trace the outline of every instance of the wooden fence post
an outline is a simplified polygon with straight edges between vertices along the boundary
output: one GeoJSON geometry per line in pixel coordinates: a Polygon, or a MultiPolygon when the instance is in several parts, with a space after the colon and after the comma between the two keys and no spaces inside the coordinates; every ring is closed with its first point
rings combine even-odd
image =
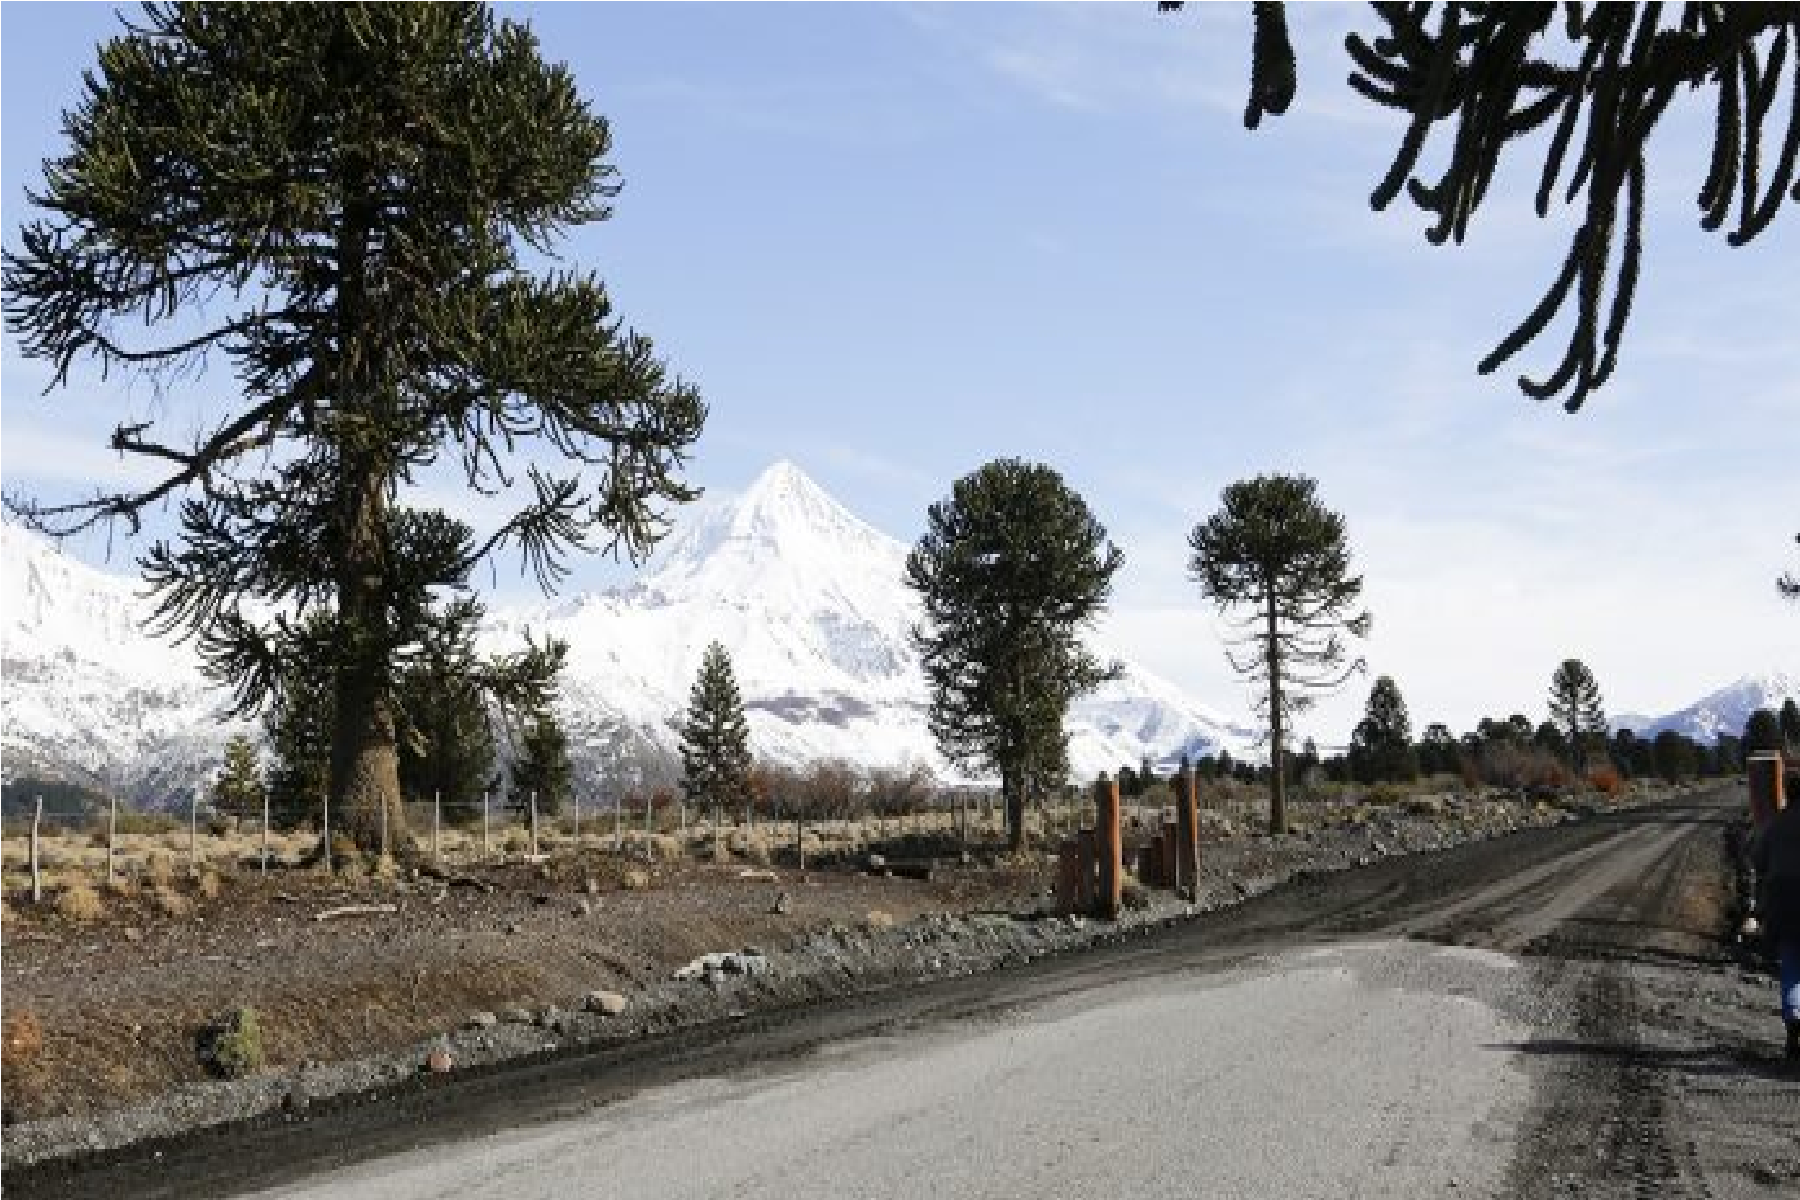
{"type": "Polygon", "coordinates": [[[41,795],[35,797],[34,812],[29,841],[29,865],[33,905],[40,904],[42,900],[42,887],[40,861],[40,829],[43,812],[43,801],[41,795]]]}
{"type": "Polygon", "coordinates": [[[1193,764],[1184,756],[1180,773],[1177,780],[1177,835],[1178,847],[1176,887],[1189,901],[1198,902],[1199,831],[1198,826],[1197,781],[1193,764]]]}
{"type": "Polygon", "coordinates": [[[1754,828],[1759,829],[1772,819],[1785,805],[1782,757],[1773,751],[1752,754],[1745,763],[1749,795],[1750,814],[1754,828]]]}
{"type": "Polygon", "coordinates": [[[1103,773],[1095,785],[1097,817],[1096,840],[1099,859],[1099,894],[1097,909],[1099,916],[1116,921],[1122,905],[1122,851],[1120,817],[1120,797],[1118,785],[1103,773]]]}

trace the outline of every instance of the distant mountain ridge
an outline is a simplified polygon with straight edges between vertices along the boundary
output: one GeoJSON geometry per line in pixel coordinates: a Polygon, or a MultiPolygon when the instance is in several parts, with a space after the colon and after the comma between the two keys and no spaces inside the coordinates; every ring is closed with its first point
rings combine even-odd
{"type": "MultiPolygon", "coordinates": [[[[688,510],[640,579],[628,585],[537,604],[494,608],[479,638],[488,649],[517,649],[524,633],[565,638],[571,646],[560,709],[579,777],[590,789],[627,786],[673,767],[678,716],[707,643],[718,639],[731,652],[757,753],[786,764],[836,756],[871,766],[923,763],[945,774],[926,726],[927,692],[909,634],[920,608],[901,578],[907,547],[849,512],[790,462],[771,466],[739,498],[688,510]]],[[[182,793],[216,769],[226,739],[256,723],[224,720],[226,694],[201,678],[191,649],[147,636],[140,625],[148,610],[136,581],[89,568],[31,533],[0,523],[0,598],[4,603],[4,753],[6,774],[43,773],[113,789],[146,803],[182,793]]],[[[1256,729],[1218,713],[1128,660],[1123,677],[1074,705],[1069,722],[1072,766],[1079,778],[1148,757],[1167,762],[1184,752],[1255,757],[1256,729]]]]}
{"type": "Polygon", "coordinates": [[[1711,742],[1720,734],[1740,735],[1750,715],[1760,708],[1779,710],[1786,699],[1793,698],[1800,703],[1800,675],[1784,669],[1745,676],[1710,693],[1684,708],[1656,717],[1629,715],[1619,717],[1612,722],[1614,729],[1626,728],[1642,737],[1651,737],[1664,730],[1673,730],[1703,742],[1711,742]]]}

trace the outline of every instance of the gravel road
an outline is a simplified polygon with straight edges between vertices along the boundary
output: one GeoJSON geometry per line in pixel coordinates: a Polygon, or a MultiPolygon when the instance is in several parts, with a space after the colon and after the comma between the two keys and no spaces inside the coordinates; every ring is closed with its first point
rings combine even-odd
{"type": "Polygon", "coordinates": [[[1771,983],[1725,944],[1735,890],[1724,845],[1738,790],[1727,788],[1674,803],[1296,881],[1236,908],[1088,952],[1050,957],[983,977],[944,980],[869,999],[762,1016],[648,1045],[457,1079],[417,1094],[171,1147],[167,1158],[123,1160],[66,1178],[8,1178],[24,1195],[535,1196],[1028,1196],[1112,1192],[1153,1196],[1776,1196],[1800,1189],[1800,1082],[1779,1063],[1771,983]]]}

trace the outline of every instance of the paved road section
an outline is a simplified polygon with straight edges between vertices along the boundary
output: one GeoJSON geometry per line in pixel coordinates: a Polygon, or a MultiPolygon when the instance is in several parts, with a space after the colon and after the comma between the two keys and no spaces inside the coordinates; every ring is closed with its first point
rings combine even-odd
{"type": "Polygon", "coordinates": [[[564,1058],[326,1112],[294,1126],[269,1125],[106,1161],[70,1175],[8,1177],[8,1195],[386,1197],[1029,1196],[1107,1193],[1159,1196],[1760,1196],[1800,1194],[1799,1085],[1776,1059],[1771,985],[1724,944],[1732,893],[1725,826],[1742,797],[1730,788],[1680,802],[1297,881],[1237,908],[1098,950],[671,1038],[657,1044],[564,1058]]]}
{"type": "Polygon", "coordinates": [[[1530,1084],[1513,1051],[1492,1049],[1525,1038],[1530,1030],[1474,997],[1511,989],[1522,971],[1504,956],[1410,943],[1384,942],[1288,954],[1209,976],[1178,973],[1150,982],[1105,988],[946,1030],[862,1041],[758,1077],[671,1085],[577,1119],[378,1161],[270,1195],[405,1200],[452,1196],[516,1200],[565,1196],[769,1200],[815,1197],[1029,1197],[1113,1194],[1140,1197],[1405,1197],[1491,1193],[1502,1183],[1511,1152],[1506,1136],[1527,1112],[1530,1084]]]}

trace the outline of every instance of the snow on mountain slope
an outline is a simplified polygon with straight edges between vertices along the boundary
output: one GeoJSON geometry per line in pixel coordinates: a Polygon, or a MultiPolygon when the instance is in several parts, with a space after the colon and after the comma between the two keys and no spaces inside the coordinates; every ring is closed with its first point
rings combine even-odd
{"type": "MultiPolygon", "coordinates": [[[[717,639],[731,652],[758,753],[787,764],[838,756],[872,766],[923,763],[943,771],[925,723],[926,690],[909,634],[920,609],[901,579],[907,547],[848,512],[791,463],[777,463],[735,501],[695,506],[635,584],[543,604],[494,609],[481,639],[495,650],[517,650],[524,635],[554,635],[571,643],[562,710],[580,777],[601,784],[671,763],[676,743],[672,722],[683,709],[705,646],[717,639]]],[[[200,678],[192,651],[144,633],[148,607],[133,580],[89,569],[33,534],[0,523],[5,631],[5,754],[9,775],[40,769],[117,787],[143,801],[171,795],[215,769],[226,737],[254,723],[222,721],[224,694],[200,678]]],[[[1251,755],[1255,731],[1220,716],[1136,664],[1127,663],[1125,676],[1075,705],[1069,721],[1072,766],[1080,778],[1149,756],[1160,761],[1227,748],[1236,756],[1251,755]]]]}
{"type": "Polygon", "coordinates": [[[248,724],[224,718],[225,695],[200,677],[193,653],[144,632],[150,608],[133,580],[100,572],[60,552],[48,541],[7,523],[0,523],[0,671],[4,681],[1,745],[9,778],[41,770],[76,781],[119,790],[138,802],[159,802],[180,794],[221,758],[224,741],[248,724]]]}
{"type": "MultiPolygon", "coordinates": [[[[852,515],[789,462],[766,470],[741,498],[703,511],[671,538],[640,584],[498,619],[491,626],[497,649],[528,629],[569,641],[572,741],[604,742],[626,727],[640,738],[672,745],[666,722],[681,711],[707,643],[718,639],[730,650],[758,752],[788,762],[835,756],[872,764],[928,763],[942,770],[925,723],[927,692],[909,632],[920,615],[916,599],[902,581],[907,547],[852,515]]],[[[1128,664],[1127,676],[1076,704],[1069,719],[1072,766],[1079,777],[1140,760],[1228,749],[1247,754],[1255,733],[1225,720],[1143,669],[1128,664]]]]}
{"type": "Polygon", "coordinates": [[[1671,729],[1704,742],[1711,742],[1721,733],[1740,735],[1750,715],[1760,707],[1778,712],[1785,700],[1792,698],[1800,703],[1800,675],[1783,669],[1743,677],[1705,696],[1683,709],[1658,717],[1623,717],[1614,722],[1615,727],[1629,728],[1640,736],[1651,737],[1664,730],[1671,729]]]}

